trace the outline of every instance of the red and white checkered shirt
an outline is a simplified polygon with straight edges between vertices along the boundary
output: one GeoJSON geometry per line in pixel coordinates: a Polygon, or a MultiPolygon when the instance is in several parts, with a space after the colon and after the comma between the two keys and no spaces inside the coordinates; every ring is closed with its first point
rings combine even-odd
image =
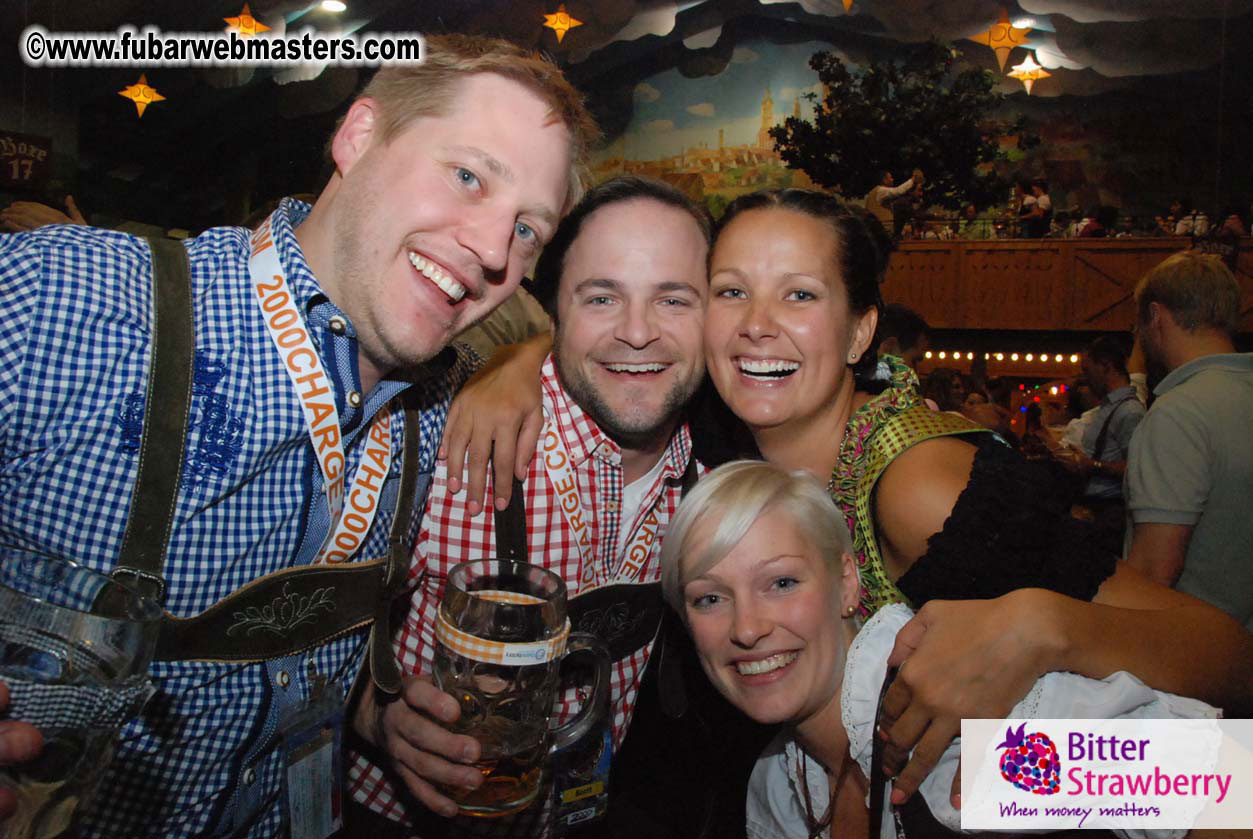
{"type": "MultiPolygon", "coordinates": [[[[678,427],[662,457],[663,463],[623,539],[619,537],[623,483],[620,449],[561,388],[551,354],[542,367],[543,404],[546,421],[554,426],[568,452],[598,565],[596,579],[604,583],[649,583],[659,580],[660,540],[681,496],[681,479],[691,456],[691,437],[686,423],[678,427]],[[646,559],[627,577],[619,576],[625,546],[629,546],[653,509],[657,515],[656,536],[646,559]]],[[[438,463],[411,567],[412,606],[397,633],[395,647],[402,671],[428,673],[432,670],[438,608],[449,569],[459,562],[497,556],[494,516],[488,511],[472,517],[467,508],[467,492],[454,495],[447,491],[446,461],[438,463]]],[[[580,594],[582,557],[541,457],[537,453],[523,482],[529,559],[564,578],[570,597],[580,594]]],[[[631,718],[639,682],[651,651],[651,642],[612,664],[610,694],[615,749],[620,744],[631,718]]],[[[404,809],[382,771],[358,755],[348,771],[350,787],[357,802],[398,821],[404,819],[404,809]]],[[[563,698],[558,714],[561,721],[579,710],[573,693],[563,698]]]]}

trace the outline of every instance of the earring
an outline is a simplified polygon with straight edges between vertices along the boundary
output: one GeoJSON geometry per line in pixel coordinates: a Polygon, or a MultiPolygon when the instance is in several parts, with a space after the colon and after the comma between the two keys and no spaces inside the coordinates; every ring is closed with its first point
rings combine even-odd
{"type": "Polygon", "coordinates": [[[850,354],[849,358],[850,362],[856,362],[860,355],[855,352],[850,354]]]}
{"type": "Polygon", "coordinates": [[[849,618],[853,616],[856,610],[856,606],[848,606],[843,612],[843,618],[849,618]]]}

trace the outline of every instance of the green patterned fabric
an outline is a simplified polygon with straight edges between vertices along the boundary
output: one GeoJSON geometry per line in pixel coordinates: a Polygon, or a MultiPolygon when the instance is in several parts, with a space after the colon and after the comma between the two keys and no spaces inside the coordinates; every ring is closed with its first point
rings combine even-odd
{"type": "Polygon", "coordinates": [[[917,443],[937,437],[992,432],[956,414],[932,411],[918,392],[918,379],[913,371],[894,356],[880,356],[890,371],[890,386],[862,406],[850,419],[828,490],[845,517],[853,537],[854,551],[861,583],[860,610],[862,617],[868,617],[885,605],[896,602],[909,604],[905,597],[888,577],[877,540],[872,505],[874,489],[884,470],[901,453],[917,443]]]}

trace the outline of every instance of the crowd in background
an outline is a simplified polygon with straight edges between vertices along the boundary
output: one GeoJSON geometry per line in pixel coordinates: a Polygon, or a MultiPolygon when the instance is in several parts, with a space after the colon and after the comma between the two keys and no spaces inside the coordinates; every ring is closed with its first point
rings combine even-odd
{"type": "Polygon", "coordinates": [[[865,205],[893,230],[898,240],[957,240],[1076,238],[1185,237],[1201,242],[1226,243],[1248,235],[1247,212],[1240,203],[1230,203],[1213,215],[1187,196],[1176,197],[1162,213],[1151,216],[1124,213],[1119,207],[1104,204],[1061,206],[1050,195],[1047,179],[1017,179],[1006,203],[990,207],[966,202],[958,212],[935,208],[926,194],[918,169],[913,177],[896,187],[887,172],[883,184],[868,194],[865,205]]]}
{"type": "MultiPolygon", "coordinates": [[[[1248,418],[1253,402],[1247,377],[1248,355],[1235,353],[1233,343],[1240,306],[1240,291],[1229,270],[1211,255],[1198,248],[1177,254],[1152,271],[1139,294],[1136,343],[1124,334],[1101,335],[1084,348],[1081,375],[1036,391],[1005,378],[989,378],[977,363],[969,374],[951,367],[934,367],[921,376],[920,390],[934,410],[956,413],[997,432],[1003,440],[1041,467],[1054,502],[1095,526],[1094,537],[1107,549],[1165,584],[1177,586],[1215,604],[1245,623],[1253,616],[1253,595],[1238,568],[1247,564],[1248,527],[1226,512],[1231,492],[1248,492],[1248,418]]],[[[904,306],[887,305],[879,330],[880,351],[895,352],[916,369],[930,343],[926,321],[904,306]]]]}

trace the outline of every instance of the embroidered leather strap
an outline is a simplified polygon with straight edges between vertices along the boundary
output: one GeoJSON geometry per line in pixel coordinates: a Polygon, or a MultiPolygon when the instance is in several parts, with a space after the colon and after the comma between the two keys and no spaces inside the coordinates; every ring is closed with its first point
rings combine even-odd
{"type": "MultiPolygon", "coordinates": [[[[409,558],[407,537],[415,505],[420,441],[419,410],[412,389],[404,394],[405,432],[402,471],[386,559],[333,566],[324,565],[284,569],[254,580],[193,618],[178,618],[166,612],[157,644],[156,660],[256,661],[294,654],[323,644],[339,635],[373,623],[369,648],[371,674],[378,688],[391,694],[399,691],[401,678],[391,645],[390,610],[393,601],[404,587],[409,558]]],[[[174,519],[191,399],[194,337],[189,263],[182,243],[163,239],[150,240],[153,262],[153,337],[138,472],[117,568],[112,573],[162,603],[165,599],[164,563],[174,519]]]]}
{"type": "Polygon", "coordinates": [[[407,605],[407,601],[398,598],[406,583],[412,547],[407,538],[417,500],[415,496],[420,444],[420,411],[411,389],[404,394],[405,430],[401,478],[389,541],[388,554],[382,581],[382,591],[376,596],[374,618],[369,643],[370,669],[373,682],[382,693],[392,696],[398,695],[402,686],[402,676],[392,644],[392,610],[398,604],[407,605]]]}
{"type": "Polygon", "coordinates": [[[337,636],[373,623],[369,647],[371,675],[377,687],[387,693],[398,693],[402,681],[391,643],[390,614],[393,601],[404,587],[409,558],[405,543],[413,513],[418,469],[419,409],[405,399],[405,435],[402,471],[386,559],[331,565],[320,565],[283,569],[255,580],[222,599],[201,614],[185,619],[166,614],[155,654],[156,660],[187,660],[256,661],[297,653],[323,644],[337,636]]]}
{"type": "MultiPolygon", "coordinates": [[[[570,598],[568,602],[568,612],[573,630],[592,633],[605,642],[614,661],[621,660],[656,638],[665,608],[659,583],[622,583],[599,587],[570,598]]],[[[510,503],[506,509],[494,511],[496,549],[499,556],[529,562],[526,535],[525,495],[522,482],[515,478],[510,503]]],[[[686,705],[681,678],[677,673],[663,680],[670,689],[666,692],[679,694],[672,706],[678,709],[674,716],[680,716],[686,705]]],[[[686,495],[698,478],[696,459],[692,456],[682,477],[682,495],[686,495]]],[[[664,656],[659,656],[663,674],[669,669],[664,656]]]]}
{"type": "MultiPolygon", "coordinates": [[[[654,651],[658,673],[657,685],[660,706],[664,714],[671,719],[680,719],[686,715],[689,704],[685,677],[676,642],[680,643],[687,639],[687,629],[674,611],[663,608],[661,624],[658,630],[654,651]]],[[[681,501],[695,485],[698,478],[696,459],[693,454],[682,477],[681,501]]]]}
{"type": "MultiPolygon", "coordinates": [[[[593,633],[609,647],[611,659],[615,661],[625,658],[654,639],[664,608],[659,583],[644,584],[620,583],[599,587],[569,598],[567,606],[572,630],[593,633]]],[[[496,548],[499,556],[524,562],[529,561],[526,536],[525,494],[522,482],[515,479],[510,502],[505,510],[496,510],[494,514],[496,548]]]]}
{"type": "MultiPolygon", "coordinates": [[[[528,555],[525,499],[523,482],[515,477],[509,504],[504,510],[494,509],[495,540],[497,552],[500,557],[529,563],[528,555]]],[[[681,498],[685,496],[698,479],[696,460],[694,456],[689,458],[688,464],[681,478],[681,498]]]]}
{"type": "Polygon", "coordinates": [[[191,618],[179,618],[167,613],[163,621],[155,655],[156,660],[202,660],[248,662],[290,655],[319,645],[334,637],[372,622],[382,590],[383,560],[339,566],[322,565],[285,569],[254,580],[191,618]]]}

